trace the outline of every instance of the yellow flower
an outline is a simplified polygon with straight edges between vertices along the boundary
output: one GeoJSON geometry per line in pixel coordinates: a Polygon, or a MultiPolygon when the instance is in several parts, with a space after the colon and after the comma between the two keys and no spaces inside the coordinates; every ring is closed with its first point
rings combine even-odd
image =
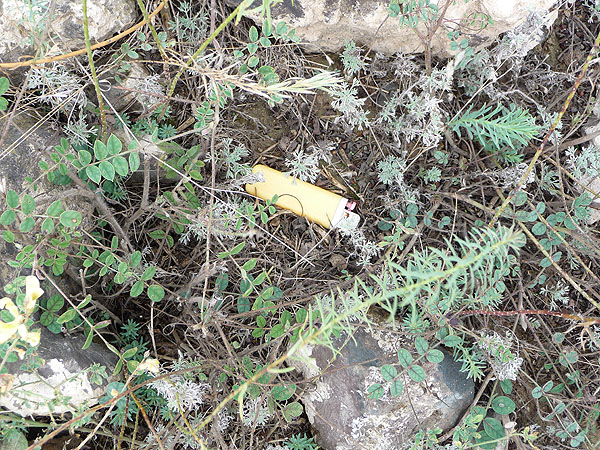
{"type": "Polygon", "coordinates": [[[137,369],[143,371],[147,371],[156,374],[159,374],[160,364],[158,360],[153,358],[150,358],[145,360],[140,364],[139,365],[137,369]]]}
{"type": "Polygon", "coordinates": [[[37,346],[40,342],[40,330],[31,331],[27,331],[24,325],[22,325],[19,330],[19,333],[24,341],[28,343],[29,345],[33,347],[37,346]],[[25,334],[22,333],[22,329],[25,329],[25,334]]]}
{"type": "Polygon", "coordinates": [[[45,292],[40,288],[39,281],[35,276],[26,276],[26,291],[24,303],[25,315],[21,314],[17,307],[12,300],[6,297],[0,299],[0,309],[6,309],[15,318],[10,322],[0,322],[0,345],[6,342],[18,333],[19,337],[30,345],[34,347],[38,345],[40,341],[40,330],[28,331],[25,323],[26,317],[32,313],[35,307],[37,299],[45,292]]]}
{"type": "Polygon", "coordinates": [[[25,312],[27,314],[31,314],[35,307],[36,301],[44,292],[40,287],[39,280],[34,276],[26,276],[26,292],[24,304],[25,312]]]}
{"type": "Polygon", "coordinates": [[[19,329],[19,327],[23,325],[24,318],[19,312],[15,304],[9,298],[5,297],[5,298],[0,299],[0,309],[7,309],[11,314],[15,318],[10,322],[0,322],[0,344],[7,342],[19,329]]]}

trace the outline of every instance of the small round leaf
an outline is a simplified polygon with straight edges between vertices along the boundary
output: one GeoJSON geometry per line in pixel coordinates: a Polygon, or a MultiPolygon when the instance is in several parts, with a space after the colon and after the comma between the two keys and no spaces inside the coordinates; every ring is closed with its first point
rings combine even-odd
{"type": "Polygon", "coordinates": [[[16,218],[15,212],[12,210],[5,210],[0,217],[0,224],[7,226],[11,224],[16,218]]]}
{"type": "Polygon", "coordinates": [[[391,383],[390,388],[390,392],[392,396],[397,397],[401,396],[401,395],[403,391],[403,385],[402,381],[398,378],[395,378],[391,383]]]}
{"type": "Polygon", "coordinates": [[[148,296],[151,300],[156,302],[160,301],[164,298],[165,292],[162,286],[158,285],[150,285],[147,290],[148,296]]]}
{"type": "Polygon", "coordinates": [[[17,208],[19,204],[19,197],[17,193],[13,190],[9,190],[6,194],[6,200],[9,207],[13,208],[17,208]]]}
{"type": "Polygon", "coordinates": [[[99,184],[102,176],[100,169],[96,166],[88,166],[86,169],[86,173],[90,180],[91,180],[97,184],[99,184]]]}
{"type": "Polygon", "coordinates": [[[424,369],[420,366],[416,365],[411,365],[408,371],[410,378],[417,382],[421,382],[425,380],[426,378],[426,374],[424,369]]]}
{"type": "Polygon", "coordinates": [[[26,217],[28,218],[24,219],[20,226],[20,230],[22,233],[26,233],[32,230],[35,225],[35,220],[31,217],[26,217]]]}
{"type": "Polygon", "coordinates": [[[427,360],[431,363],[437,364],[443,361],[444,357],[444,355],[441,351],[436,349],[431,349],[426,355],[427,360]]]}
{"type": "Polygon", "coordinates": [[[385,392],[385,391],[382,385],[378,383],[376,383],[372,385],[367,389],[367,394],[369,398],[376,400],[382,398],[385,392]]]}
{"type": "Polygon", "coordinates": [[[118,156],[113,159],[113,165],[116,172],[118,174],[123,177],[128,175],[129,170],[129,165],[127,161],[124,157],[120,156],[118,156]]]}
{"type": "Polygon", "coordinates": [[[152,266],[149,266],[143,273],[141,277],[142,280],[144,281],[148,281],[152,279],[156,272],[156,267],[152,266]]]}
{"type": "Polygon", "coordinates": [[[113,182],[115,174],[115,169],[111,163],[107,161],[102,161],[99,166],[100,171],[102,176],[107,179],[113,182]]]}
{"type": "Polygon", "coordinates": [[[35,201],[31,195],[25,194],[22,201],[21,206],[23,214],[28,215],[32,213],[34,211],[35,207],[35,201]]]}
{"type": "Polygon", "coordinates": [[[492,407],[495,412],[502,415],[506,415],[511,413],[515,411],[516,406],[513,400],[508,397],[504,396],[500,396],[495,398],[492,402],[492,407]]]}
{"type": "Polygon", "coordinates": [[[77,211],[72,210],[68,210],[61,213],[60,218],[60,222],[64,227],[72,228],[77,227],[81,223],[82,219],[82,215],[77,211]]]}
{"type": "Polygon", "coordinates": [[[135,298],[139,296],[143,291],[144,287],[144,285],[143,281],[139,280],[133,285],[130,291],[130,296],[135,298]]]}
{"type": "Polygon", "coordinates": [[[394,379],[397,375],[397,370],[394,366],[390,365],[383,365],[381,368],[381,372],[383,377],[386,381],[390,381],[394,379]]]}

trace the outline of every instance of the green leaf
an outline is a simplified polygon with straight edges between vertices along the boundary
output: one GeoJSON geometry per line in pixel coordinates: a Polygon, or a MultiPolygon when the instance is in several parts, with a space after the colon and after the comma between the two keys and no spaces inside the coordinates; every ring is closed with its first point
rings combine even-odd
{"type": "Polygon", "coordinates": [[[23,220],[20,226],[20,230],[22,233],[26,233],[32,230],[35,225],[35,220],[31,217],[27,217],[27,218],[23,220]]]}
{"type": "Polygon", "coordinates": [[[218,257],[222,259],[231,256],[239,254],[241,252],[245,245],[245,241],[238,244],[229,251],[219,253],[218,257]]]}
{"type": "Polygon", "coordinates": [[[3,233],[3,237],[6,242],[8,243],[12,243],[15,241],[15,237],[14,233],[8,230],[5,230],[3,233]]]}
{"type": "Polygon", "coordinates": [[[82,214],[77,211],[72,210],[68,210],[61,213],[60,218],[60,222],[64,227],[72,228],[77,227],[81,223],[82,219],[82,214]]]}
{"type": "Polygon", "coordinates": [[[421,366],[417,365],[413,365],[408,368],[408,373],[411,379],[412,379],[416,382],[421,382],[425,380],[426,379],[426,375],[425,371],[421,366]]]}
{"type": "Polygon", "coordinates": [[[70,308],[57,318],[57,323],[62,324],[68,322],[72,320],[77,316],[77,312],[74,308],[70,308]]]}
{"type": "Polygon", "coordinates": [[[271,36],[272,32],[272,23],[270,17],[267,17],[263,22],[263,34],[268,37],[269,36],[271,36]]]}
{"type": "Polygon", "coordinates": [[[545,224],[540,222],[538,222],[533,226],[531,231],[532,231],[533,234],[538,236],[542,235],[546,232],[547,228],[545,224]]]}
{"type": "Polygon", "coordinates": [[[134,373],[136,369],[140,362],[136,360],[128,360],[127,363],[127,368],[129,372],[130,373],[134,373]]]}
{"type": "Polygon", "coordinates": [[[99,168],[102,176],[107,179],[113,182],[115,174],[115,170],[112,164],[108,161],[103,161],[99,163],[99,168]]]}
{"type": "Polygon", "coordinates": [[[116,173],[123,177],[127,176],[129,172],[129,165],[127,161],[124,157],[120,156],[116,156],[112,161],[116,173]]]}
{"type": "Polygon", "coordinates": [[[252,25],[249,31],[249,38],[251,42],[256,42],[258,39],[258,31],[256,27],[252,25]]]}
{"type": "Polygon", "coordinates": [[[142,253],[138,250],[137,250],[132,253],[129,266],[130,268],[134,268],[138,266],[141,262],[142,257],[142,253]]]}
{"type": "Polygon", "coordinates": [[[521,210],[515,213],[515,217],[517,221],[523,222],[527,222],[530,221],[529,218],[529,212],[521,210]]]}
{"type": "Polygon", "coordinates": [[[143,291],[144,287],[144,285],[143,281],[139,280],[132,286],[132,287],[130,291],[130,296],[134,298],[138,297],[143,291]]]}
{"type": "Polygon", "coordinates": [[[30,215],[35,209],[35,201],[31,195],[25,194],[23,197],[21,205],[22,210],[23,214],[28,215],[30,215]]]}
{"type": "Polygon", "coordinates": [[[447,335],[443,340],[444,345],[445,345],[451,348],[461,344],[462,340],[461,338],[455,335],[447,335]]]}
{"type": "Polygon", "coordinates": [[[249,58],[247,63],[248,67],[253,68],[257,66],[259,62],[259,58],[256,56],[254,55],[249,58]]]}
{"type": "Polygon", "coordinates": [[[82,350],[84,350],[88,349],[91,345],[94,333],[93,328],[89,328],[88,332],[87,333],[86,340],[83,346],[82,345],[82,350]]]}
{"type": "Polygon", "coordinates": [[[257,264],[257,260],[254,258],[247,261],[246,262],[241,268],[247,272],[251,271],[256,265],[257,264]]]}
{"type": "Polygon", "coordinates": [[[475,441],[478,445],[477,444],[477,449],[486,450],[495,450],[497,447],[497,443],[494,438],[490,437],[484,430],[478,433],[479,437],[475,437],[475,441]]]}
{"type": "Polygon", "coordinates": [[[261,296],[260,294],[261,299],[266,300],[271,299],[273,296],[274,291],[274,287],[270,286],[266,288],[265,288],[261,294],[261,296]]]}
{"type": "Polygon", "coordinates": [[[0,97],[0,111],[4,111],[7,109],[8,105],[8,101],[4,97],[0,97]]]}
{"type": "Polygon", "coordinates": [[[135,346],[125,351],[122,356],[123,359],[129,359],[133,357],[137,352],[138,349],[137,346],[135,346]]]}
{"type": "Polygon", "coordinates": [[[367,392],[368,398],[372,399],[377,400],[383,397],[385,391],[382,385],[378,383],[376,383],[368,387],[367,392]]]}
{"type": "Polygon", "coordinates": [[[274,387],[271,392],[272,397],[277,401],[285,401],[292,397],[296,390],[296,384],[290,384],[288,385],[279,385],[274,387]]]}
{"type": "Polygon", "coordinates": [[[270,334],[270,336],[273,338],[277,338],[281,336],[285,333],[285,330],[282,324],[277,324],[271,329],[270,334]]]}
{"type": "Polygon", "coordinates": [[[86,172],[86,173],[89,179],[96,183],[97,184],[99,184],[101,179],[101,172],[100,170],[97,166],[91,165],[85,168],[86,172]]]}
{"type": "Polygon", "coordinates": [[[426,359],[431,363],[437,364],[443,361],[444,357],[444,355],[441,351],[436,349],[431,349],[426,355],[426,359]]]}
{"type": "Polygon", "coordinates": [[[511,393],[513,388],[511,380],[503,380],[499,382],[502,390],[505,394],[509,394],[511,393]]]}
{"type": "Polygon", "coordinates": [[[502,439],[505,435],[504,428],[501,422],[497,419],[491,417],[487,417],[482,421],[484,430],[490,438],[495,439],[502,439]]]}
{"type": "Polygon", "coordinates": [[[476,138],[485,148],[499,148],[507,146],[515,150],[526,145],[537,135],[539,128],[535,123],[535,119],[528,111],[513,104],[508,108],[498,104],[494,106],[485,104],[481,109],[475,111],[471,107],[457,115],[448,123],[448,127],[461,137],[461,127],[465,131],[469,138],[476,138]]]}
{"type": "Polygon", "coordinates": [[[421,337],[417,337],[415,341],[415,346],[417,351],[419,355],[424,355],[427,351],[429,346],[428,345],[427,341],[423,338],[421,337]]]}
{"type": "Polygon", "coordinates": [[[266,273],[267,272],[263,271],[256,277],[252,283],[252,285],[257,286],[261,284],[265,281],[266,277],[266,273]]]}
{"type": "Polygon", "coordinates": [[[239,296],[241,297],[238,297],[237,306],[238,313],[243,313],[251,311],[251,307],[249,298],[243,296],[239,296]]]}
{"type": "Polygon", "coordinates": [[[392,380],[398,375],[397,370],[394,366],[390,365],[383,365],[381,368],[381,374],[385,381],[390,381],[392,380]]]}
{"type": "Polygon", "coordinates": [[[41,231],[47,234],[49,234],[53,232],[55,227],[54,222],[52,218],[48,217],[42,222],[41,231]]]}
{"type": "Polygon", "coordinates": [[[127,272],[128,268],[128,266],[126,262],[122,261],[118,264],[117,270],[120,274],[124,274],[127,272]]]}
{"type": "Polygon", "coordinates": [[[88,166],[91,162],[92,161],[92,157],[91,153],[86,150],[80,150],[78,153],[78,157],[79,161],[83,167],[84,167],[88,166]]]}
{"type": "Polygon", "coordinates": [[[17,208],[19,204],[19,197],[17,193],[13,190],[9,190],[6,194],[6,200],[9,207],[13,208],[17,208]]]}
{"type": "Polygon", "coordinates": [[[500,396],[495,398],[492,402],[492,407],[495,412],[502,415],[506,415],[511,413],[515,411],[516,406],[514,402],[508,397],[504,396],[500,396]]]}
{"type": "Polygon", "coordinates": [[[7,92],[9,88],[10,83],[7,77],[0,77],[0,95],[1,95],[7,92]]]}
{"type": "Polygon", "coordinates": [[[392,396],[396,397],[400,397],[403,391],[403,382],[398,377],[393,380],[392,381],[390,387],[390,392],[392,396]]]}
{"type": "Polygon", "coordinates": [[[40,324],[43,326],[47,327],[54,323],[56,318],[56,315],[51,312],[47,311],[45,311],[41,314],[40,319],[40,324]]]}
{"type": "Polygon", "coordinates": [[[16,213],[12,210],[5,210],[0,217],[0,224],[5,225],[3,226],[8,226],[13,223],[16,218],[16,213]]]}
{"type": "Polygon", "coordinates": [[[64,305],[64,299],[59,295],[52,295],[48,300],[46,306],[46,310],[50,312],[58,312],[64,305]]]}
{"type": "Polygon", "coordinates": [[[287,404],[283,410],[284,418],[285,416],[286,421],[291,422],[293,418],[299,417],[303,413],[303,409],[302,405],[298,402],[295,402],[297,401],[287,404]]]}
{"type": "Polygon", "coordinates": [[[306,309],[304,308],[302,308],[298,310],[295,315],[296,322],[301,324],[302,323],[306,320],[308,313],[306,309]]]}
{"type": "Polygon", "coordinates": [[[100,140],[96,140],[94,144],[94,152],[95,158],[99,161],[105,159],[108,155],[108,151],[106,145],[102,142],[100,140]]]}
{"type": "Polygon", "coordinates": [[[48,216],[58,218],[59,216],[64,210],[62,203],[62,201],[58,200],[56,200],[47,208],[46,213],[48,216]]]}
{"type": "Polygon", "coordinates": [[[286,23],[282,21],[281,21],[277,23],[276,28],[276,33],[279,35],[283,35],[287,33],[288,29],[288,27],[286,23]]]}
{"type": "Polygon", "coordinates": [[[140,159],[138,152],[134,152],[136,151],[130,153],[128,158],[129,162],[129,166],[132,173],[136,171],[137,171],[141,164],[140,159]]]}
{"type": "Polygon", "coordinates": [[[228,287],[229,283],[229,277],[227,273],[222,273],[217,276],[217,277],[215,281],[215,288],[222,292],[228,287]]]}
{"type": "Polygon", "coordinates": [[[106,147],[109,154],[113,155],[117,155],[122,149],[122,144],[120,140],[113,134],[112,133],[107,141],[106,147]]]}
{"type": "Polygon", "coordinates": [[[258,315],[256,319],[257,326],[261,328],[264,328],[267,322],[265,317],[261,315],[258,315]]]}
{"type": "Polygon", "coordinates": [[[158,285],[155,284],[148,287],[147,292],[148,296],[151,300],[156,302],[160,301],[164,298],[165,292],[162,286],[158,285]]]}
{"type": "Polygon", "coordinates": [[[543,391],[541,387],[540,386],[536,386],[532,391],[531,394],[534,399],[538,399],[542,397],[543,393],[543,391]]]}
{"type": "Polygon", "coordinates": [[[563,333],[557,332],[553,334],[553,339],[556,343],[561,344],[564,340],[565,338],[565,334],[563,333]]]}
{"type": "Polygon", "coordinates": [[[402,348],[398,350],[398,358],[399,362],[404,368],[408,368],[412,363],[413,359],[412,356],[408,350],[402,348]]]}
{"type": "Polygon", "coordinates": [[[149,266],[143,273],[140,280],[147,281],[151,280],[154,276],[156,272],[156,267],[152,266],[149,266]]]}

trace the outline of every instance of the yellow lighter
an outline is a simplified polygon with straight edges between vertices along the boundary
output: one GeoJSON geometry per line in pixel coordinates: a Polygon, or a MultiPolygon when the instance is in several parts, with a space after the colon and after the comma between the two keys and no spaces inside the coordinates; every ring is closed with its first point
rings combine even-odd
{"type": "Polygon", "coordinates": [[[256,165],[251,171],[260,177],[260,181],[246,185],[246,191],[250,194],[265,200],[271,200],[276,194],[279,198],[275,204],[280,207],[291,211],[327,228],[343,227],[347,229],[356,228],[360,220],[359,216],[351,210],[355,209],[356,203],[336,194],[263,165],[256,165]]]}

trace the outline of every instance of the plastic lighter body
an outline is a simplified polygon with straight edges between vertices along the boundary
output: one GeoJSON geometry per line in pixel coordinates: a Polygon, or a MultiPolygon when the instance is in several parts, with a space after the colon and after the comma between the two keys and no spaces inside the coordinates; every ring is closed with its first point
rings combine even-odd
{"type": "Polygon", "coordinates": [[[358,226],[359,216],[351,212],[356,204],[339,195],[298,179],[266,166],[257,164],[251,171],[261,177],[262,181],[246,185],[246,191],[250,194],[265,200],[271,200],[275,195],[279,196],[275,206],[289,210],[300,216],[305,217],[311,221],[319,224],[327,229],[339,226],[343,223],[352,228],[358,226]]]}

